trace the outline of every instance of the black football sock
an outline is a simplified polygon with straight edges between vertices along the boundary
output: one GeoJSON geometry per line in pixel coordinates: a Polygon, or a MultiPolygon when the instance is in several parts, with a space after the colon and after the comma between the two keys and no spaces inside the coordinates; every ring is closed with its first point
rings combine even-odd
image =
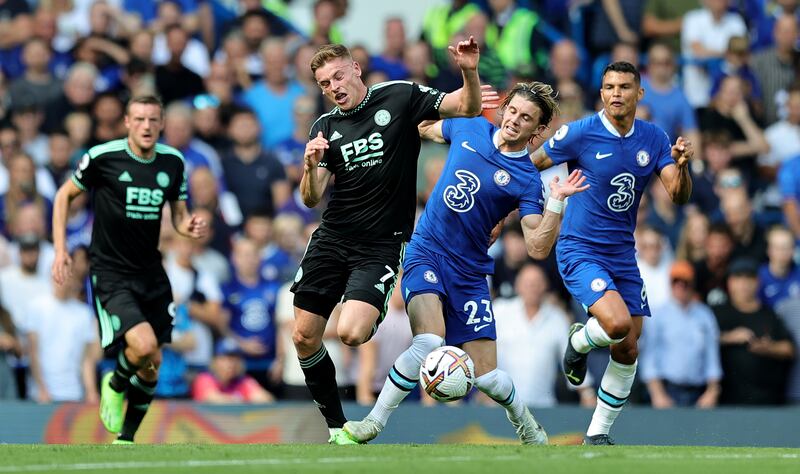
{"type": "Polygon", "coordinates": [[[110,380],[109,384],[114,391],[122,393],[129,387],[131,378],[139,369],[139,367],[132,363],[125,355],[125,350],[123,347],[119,352],[117,359],[117,363],[113,374],[110,380]]]}
{"type": "Polygon", "coordinates": [[[347,420],[344,415],[336,381],[336,373],[334,364],[323,345],[316,353],[309,357],[299,359],[300,365],[305,375],[306,384],[310,390],[315,403],[324,417],[329,428],[341,428],[347,420]]]}
{"type": "Polygon", "coordinates": [[[133,375],[130,380],[130,384],[127,395],[128,405],[122,429],[118,437],[120,440],[133,441],[134,436],[140,425],[146,413],[153,398],[157,382],[156,381],[150,382],[142,380],[138,375],[133,375]]]}

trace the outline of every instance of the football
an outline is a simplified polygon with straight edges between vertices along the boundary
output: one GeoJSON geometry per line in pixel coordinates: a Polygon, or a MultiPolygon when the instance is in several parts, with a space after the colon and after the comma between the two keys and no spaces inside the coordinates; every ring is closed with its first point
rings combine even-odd
{"type": "Polygon", "coordinates": [[[475,382],[473,362],[467,353],[457,347],[449,346],[442,346],[428,354],[420,369],[420,382],[423,390],[436,400],[445,402],[454,401],[462,398],[470,392],[475,382]]]}

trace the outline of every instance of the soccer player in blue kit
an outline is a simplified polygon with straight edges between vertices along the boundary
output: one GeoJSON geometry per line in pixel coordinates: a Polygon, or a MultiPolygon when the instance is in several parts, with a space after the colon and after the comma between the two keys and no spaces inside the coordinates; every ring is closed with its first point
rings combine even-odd
{"type": "Polygon", "coordinates": [[[493,260],[487,253],[494,226],[516,208],[519,212],[528,252],[534,258],[543,259],[550,253],[558,232],[565,198],[586,189],[581,171],[575,170],[563,184],[555,177],[550,184],[550,200],[545,208],[542,180],[528,154],[527,145],[545,131],[557,108],[550,85],[534,82],[515,86],[502,104],[502,120],[500,129],[483,118],[445,120],[420,124],[420,136],[437,141],[451,143],[447,162],[406,251],[402,289],[414,336],[411,347],[399,356],[389,373],[375,406],[364,420],[347,422],[343,429],[352,439],[363,443],[375,438],[385,426],[391,413],[417,384],[421,364],[428,353],[445,343],[462,347],[474,361],[477,388],[502,405],[523,444],[547,444],[547,435],[516,394],[510,375],[497,369],[495,324],[486,275],[493,272],[493,260]]]}
{"type": "Polygon", "coordinates": [[[570,383],[578,386],[585,379],[587,354],[591,349],[610,346],[611,357],[598,391],[598,403],[584,440],[584,444],[601,445],[615,444],[609,436],[610,428],[628,398],[636,371],[639,339],[642,330],[643,316],[651,316],[646,291],[635,260],[634,238],[639,202],[653,174],[657,174],[675,204],[688,202],[692,188],[688,165],[693,153],[692,144],[680,136],[672,147],[666,133],[655,125],[635,118],[636,108],[644,93],[640,85],[640,75],[634,66],[626,62],[615,62],[604,69],[600,94],[604,107],[599,113],[578,121],[563,125],[545,145],[532,156],[539,170],[567,162],[571,172],[582,170],[591,189],[570,199],[556,250],[558,266],[565,285],[575,299],[588,309],[590,317],[586,324],[574,323],[570,329],[570,339],[564,358],[564,372],[570,383]]]}

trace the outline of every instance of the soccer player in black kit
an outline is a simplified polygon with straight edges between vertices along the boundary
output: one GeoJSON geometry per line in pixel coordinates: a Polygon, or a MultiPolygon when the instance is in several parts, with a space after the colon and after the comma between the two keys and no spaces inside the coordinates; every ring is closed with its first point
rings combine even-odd
{"type": "Polygon", "coordinates": [[[162,259],[158,248],[162,208],[167,201],[170,205],[173,226],[180,235],[200,239],[207,231],[207,223],[188,212],[186,204],[187,188],[182,154],[174,148],[157,143],[163,124],[163,105],[157,97],[143,96],[131,100],[126,107],[125,123],[129,136],[93,147],[82,158],[71,179],[63,184],[56,195],[53,212],[53,238],[56,254],[51,274],[57,284],[63,284],[71,265],[65,235],[67,212],[70,201],[84,191],[91,192],[95,217],[90,248],[90,272],[94,304],[100,327],[101,344],[108,354],[118,352],[116,369],[102,378],[100,416],[107,430],[118,435],[115,444],[130,444],[153,398],[161,359],[160,345],[170,342],[175,310],[170,284],[162,265],[162,259]],[[128,409],[123,414],[123,403],[127,395],[128,409]]]}
{"type": "Polygon", "coordinates": [[[331,177],[335,175],[330,201],[317,231],[313,234],[292,285],[296,320],[293,339],[308,387],[329,428],[331,444],[356,444],[341,428],[347,420],[344,415],[335,378],[335,367],[322,342],[327,319],[338,302],[344,301],[337,329],[341,341],[350,346],[357,346],[369,340],[384,316],[388,300],[395,284],[405,245],[412,233],[416,206],[416,177],[420,140],[417,126],[421,121],[450,117],[472,117],[481,113],[481,87],[477,72],[479,51],[474,38],[449,48],[454,61],[461,68],[464,87],[449,94],[407,81],[391,81],[368,87],[361,80],[361,68],[344,45],[327,45],[320,48],[312,59],[311,68],[323,94],[337,106],[313,124],[304,155],[304,168],[300,189],[305,204],[311,208],[319,203],[331,177]]]}

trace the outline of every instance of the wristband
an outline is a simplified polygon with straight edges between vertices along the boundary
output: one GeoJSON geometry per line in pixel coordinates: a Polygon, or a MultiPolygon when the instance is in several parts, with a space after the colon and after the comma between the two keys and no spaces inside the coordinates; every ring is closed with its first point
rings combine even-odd
{"type": "Polygon", "coordinates": [[[546,210],[550,211],[556,214],[562,214],[563,210],[565,206],[565,202],[557,200],[553,198],[548,198],[546,206],[546,210]]]}

